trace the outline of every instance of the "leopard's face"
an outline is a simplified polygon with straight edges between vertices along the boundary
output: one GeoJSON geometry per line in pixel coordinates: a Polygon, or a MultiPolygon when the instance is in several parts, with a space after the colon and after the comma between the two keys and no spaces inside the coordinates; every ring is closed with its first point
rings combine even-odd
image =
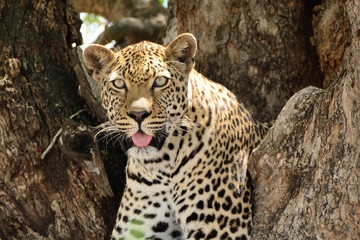
{"type": "Polygon", "coordinates": [[[141,44],[126,48],[117,53],[115,63],[110,70],[108,75],[102,81],[102,93],[103,105],[107,110],[107,114],[111,122],[115,124],[118,130],[123,133],[129,148],[148,146],[160,148],[167,134],[171,128],[176,126],[177,119],[181,119],[187,106],[187,83],[188,75],[184,70],[184,64],[177,62],[168,62],[166,58],[164,48],[150,43],[139,43],[141,44]],[[140,131],[147,135],[152,137],[150,143],[138,141],[139,143],[130,138],[140,131]]]}
{"type": "Polygon", "coordinates": [[[94,44],[91,52],[87,51],[89,47],[84,51],[84,59],[90,69],[94,70],[93,76],[100,82],[102,102],[109,118],[108,129],[118,135],[124,147],[130,152],[143,155],[148,155],[160,150],[169,132],[179,127],[188,106],[188,80],[193,64],[192,55],[179,57],[179,50],[182,55],[197,49],[189,49],[189,45],[180,41],[169,45],[167,48],[150,42],[142,42],[128,47],[116,53],[94,44]]]}

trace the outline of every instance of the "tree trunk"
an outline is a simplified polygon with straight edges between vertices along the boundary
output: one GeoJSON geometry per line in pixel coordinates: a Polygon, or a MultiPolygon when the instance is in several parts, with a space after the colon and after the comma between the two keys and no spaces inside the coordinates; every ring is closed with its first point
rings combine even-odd
{"type": "MultiPolygon", "coordinates": [[[[113,195],[91,130],[83,124],[68,120],[70,116],[86,106],[85,101],[78,95],[79,83],[76,78],[84,75],[76,51],[72,46],[81,44],[79,30],[81,22],[72,8],[68,6],[67,1],[43,0],[35,1],[8,1],[0,3],[0,30],[1,34],[0,47],[0,188],[0,239],[106,239],[109,233],[108,222],[114,221],[104,216],[113,216],[107,206],[111,203],[113,195]],[[44,151],[50,144],[54,135],[61,129],[62,135],[45,157],[44,151]]],[[[95,124],[90,115],[82,113],[77,118],[89,125],[95,124]]],[[[85,86],[82,82],[81,92],[86,95],[85,86]]],[[[96,109],[96,102],[89,105],[96,109]]]]}
{"type": "Polygon", "coordinates": [[[359,69],[360,55],[359,30],[360,19],[359,15],[360,5],[359,1],[348,1],[344,3],[340,1],[325,1],[318,23],[323,24],[314,28],[320,31],[314,35],[321,36],[322,41],[317,45],[320,58],[337,64],[328,66],[322,62],[322,67],[327,78],[331,79],[334,74],[338,75],[336,81],[326,90],[309,87],[299,92],[289,100],[278,117],[274,126],[260,146],[253,154],[250,162],[249,169],[254,180],[255,194],[254,231],[253,238],[261,239],[360,239],[360,187],[359,183],[360,171],[360,115],[359,111],[360,101],[360,73],[359,69]],[[339,65],[338,60],[339,45],[351,43],[339,65]],[[333,31],[339,22],[343,23],[337,32],[333,31]],[[351,30],[347,34],[346,29],[351,30]]]}
{"type": "MultiPolygon", "coordinates": [[[[198,40],[198,53],[196,59],[196,68],[207,77],[223,84],[234,92],[253,114],[257,118],[264,120],[270,120],[276,117],[287,100],[296,92],[305,86],[312,85],[322,87],[322,76],[314,49],[311,45],[309,39],[312,33],[311,20],[311,4],[304,0],[300,1],[277,1],[273,4],[269,1],[205,0],[185,1],[177,0],[175,14],[178,22],[178,32],[192,32],[198,40]]],[[[171,2],[168,6],[174,6],[171,2]]]]}
{"type": "Polygon", "coordinates": [[[255,189],[254,194],[254,222],[253,239],[360,239],[360,191],[359,184],[360,162],[360,133],[359,48],[360,4],[356,1],[340,1],[334,0],[312,1],[170,1],[170,13],[168,39],[173,34],[192,31],[198,39],[199,47],[196,62],[197,69],[211,79],[222,83],[237,94],[258,119],[274,119],[282,108],[274,126],[262,143],[253,153],[249,163],[249,169],[255,189]],[[310,85],[316,86],[303,89],[285,103],[297,90],[310,85]]]}

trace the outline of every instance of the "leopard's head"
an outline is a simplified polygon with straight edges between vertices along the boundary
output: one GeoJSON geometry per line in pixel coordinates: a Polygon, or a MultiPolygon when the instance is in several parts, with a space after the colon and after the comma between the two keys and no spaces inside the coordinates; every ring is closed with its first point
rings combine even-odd
{"type": "Polygon", "coordinates": [[[102,105],[106,109],[109,120],[105,129],[118,135],[127,150],[133,148],[137,152],[148,153],[161,150],[165,139],[171,131],[180,126],[188,107],[188,79],[194,65],[194,58],[197,48],[195,36],[189,33],[180,35],[166,47],[150,42],[141,42],[127,47],[116,53],[100,45],[90,45],[83,51],[84,60],[89,69],[93,71],[93,78],[98,81],[101,86],[102,105]]]}

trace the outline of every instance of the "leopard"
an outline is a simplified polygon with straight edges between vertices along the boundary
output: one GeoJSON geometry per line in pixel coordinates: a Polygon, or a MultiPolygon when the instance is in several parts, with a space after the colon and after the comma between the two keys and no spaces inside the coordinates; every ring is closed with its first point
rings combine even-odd
{"type": "Polygon", "coordinates": [[[242,240],[250,239],[252,227],[252,193],[251,180],[247,170],[247,164],[252,151],[264,137],[271,125],[255,120],[250,113],[231,91],[220,84],[210,80],[195,70],[195,57],[197,50],[197,41],[192,33],[182,33],[166,46],[155,43],[144,41],[130,45],[116,52],[101,45],[92,44],[83,51],[83,58],[94,79],[101,85],[101,102],[106,112],[108,121],[104,123],[102,130],[115,135],[126,153],[128,158],[125,171],[126,181],[111,238],[113,240],[151,239],[155,240],[212,239],[242,240]]]}

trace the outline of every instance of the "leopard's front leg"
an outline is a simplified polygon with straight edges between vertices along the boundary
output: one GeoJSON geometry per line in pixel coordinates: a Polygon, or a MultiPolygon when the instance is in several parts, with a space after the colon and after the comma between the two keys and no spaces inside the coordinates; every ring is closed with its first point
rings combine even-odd
{"type": "MultiPolygon", "coordinates": [[[[141,239],[164,240],[173,239],[182,240],[183,235],[174,219],[174,212],[168,198],[169,192],[163,189],[159,186],[143,186],[138,183],[134,186],[140,186],[140,188],[134,189],[128,185],[125,190],[119,208],[115,226],[112,233],[112,240],[137,240],[141,239]]],[[[128,179],[126,180],[130,182],[134,180],[128,179]]]]}

